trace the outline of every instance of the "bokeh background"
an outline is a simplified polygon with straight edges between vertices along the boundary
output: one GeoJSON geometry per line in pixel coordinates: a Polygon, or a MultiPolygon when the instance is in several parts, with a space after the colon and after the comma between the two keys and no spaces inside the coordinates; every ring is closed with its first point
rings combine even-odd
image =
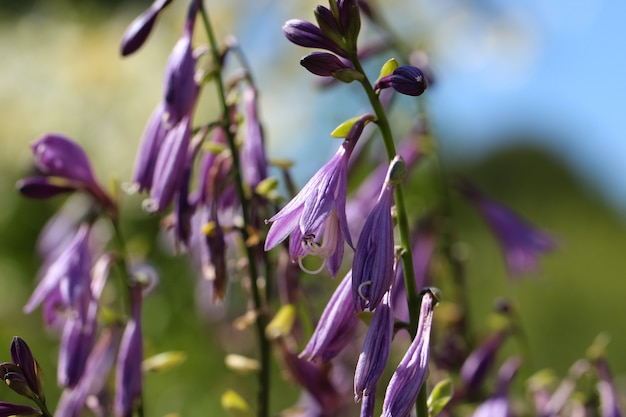
{"type": "MultiPolygon", "coordinates": [[[[487,331],[494,298],[508,296],[519,308],[531,348],[533,369],[552,368],[561,377],[602,331],[611,336],[608,355],[622,393],[626,393],[626,302],[626,255],[626,147],[624,110],[626,57],[623,53],[625,3],[606,0],[541,1],[511,2],[503,0],[448,1],[384,1],[383,13],[398,35],[410,46],[426,48],[437,80],[424,98],[446,170],[468,176],[491,195],[558,237],[559,249],[544,259],[538,274],[514,281],[508,279],[497,245],[477,214],[459,199],[454,201],[454,221],[468,254],[468,295],[472,303],[471,324],[478,333],[487,331]]],[[[10,337],[18,334],[31,344],[45,370],[49,397],[56,398],[55,380],[57,336],[44,330],[38,312],[27,317],[21,310],[34,286],[39,261],[33,249],[38,232],[62,201],[28,201],[17,194],[14,183],[31,169],[30,143],[46,132],[61,132],[80,142],[91,156],[98,175],[103,181],[127,181],[144,124],[161,95],[162,68],[180,32],[187,2],[176,0],[164,13],[148,44],[136,56],[120,59],[119,42],[126,25],[150,3],[146,1],[30,0],[0,2],[0,224],[0,360],[7,360],[10,337]]],[[[315,1],[238,0],[227,2],[207,0],[219,36],[235,35],[251,62],[260,91],[270,156],[292,159],[296,164],[296,178],[301,185],[334,151],[337,143],[328,136],[333,127],[365,107],[365,97],[351,92],[351,85],[320,91],[313,77],[297,64],[304,51],[286,42],[280,28],[288,18],[311,19],[315,1]]],[[[141,198],[124,197],[127,234],[150,251],[161,274],[161,284],[145,305],[146,354],[169,350],[186,350],[189,359],[177,369],[147,377],[148,414],[199,416],[217,409],[221,392],[234,385],[252,398],[252,378],[227,371],[222,359],[226,352],[252,353],[253,345],[246,333],[214,324],[224,309],[207,309],[195,284],[194,274],[184,257],[170,257],[159,242],[157,219],[140,212],[141,198]]],[[[285,383],[274,395],[275,410],[293,404],[299,392],[285,383]]],[[[230,315],[244,312],[244,302],[235,298],[228,300],[230,315]]],[[[384,55],[372,68],[389,58],[384,55]]]]}

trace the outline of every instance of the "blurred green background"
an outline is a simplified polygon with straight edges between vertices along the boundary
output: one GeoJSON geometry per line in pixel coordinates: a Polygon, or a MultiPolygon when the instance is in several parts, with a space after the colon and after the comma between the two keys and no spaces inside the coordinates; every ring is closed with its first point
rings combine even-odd
{"type": "MultiPolygon", "coordinates": [[[[38,313],[26,316],[21,309],[33,288],[39,261],[33,251],[38,232],[63,199],[46,202],[25,200],[15,192],[15,181],[29,172],[31,161],[29,144],[45,132],[61,132],[81,143],[92,158],[98,176],[104,182],[128,180],[143,125],[161,96],[162,68],[180,32],[186,2],[175,2],[163,15],[148,44],[134,57],[122,60],[117,53],[124,27],[150,3],[113,1],[32,1],[3,2],[0,6],[0,53],[4,57],[0,72],[0,273],[3,298],[0,308],[0,360],[8,360],[10,338],[17,334],[29,342],[45,371],[49,398],[56,399],[55,371],[58,337],[44,330],[38,313]]],[[[624,272],[626,268],[624,215],[560,159],[531,145],[551,138],[519,129],[500,132],[502,142],[516,144],[466,159],[458,156],[445,161],[447,170],[468,176],[494,197],[515,208],[529,220],[557,236],[560,248],[542,261],[539,275],[512,281],[507,278],[499,248],[477,214],[460,199],[454,201],[453,214],[459,237],[468,247],[468,295],[472,303],[471,325],[479,334],[488,332],[493,299],[506,295],[519,307],[531,348],[533,369],[552,368],[560,375],[581,355],[601,331],[612,337],[608,355],[622,393],[626,392],[626,326],[622,320],[626,314],[624,272]]],[[[126,235],[147,245],[161,275],[161,285],[145,303],[146,355],[168,350],[186,350],[189,359],[178,369],[146,377],[147,415],[178,414],[197,417],[218,409],[219,397],[227,388],[236,387],[248,398],[254,398],[253,378],[228,372],[222,359],[226,351],[254,355],[254,346],[249,334],[213,322],[224,314],[232,318],[245,311],[245,304],[234,296],[225,312],[221,306],[208,313],[199,307],[194,274],[184,256],[172,258],[158,239],[158,219],[141,213],[139,197],[123,197],[126,235]]],[[[252,33],[265,41],[266,52],[251,40],[241,46],[255,48],[252,57],[267,53],[273,60],[256,69],[271,156],[292,157],[299,165],[300,184],[325,161],[337,142],[325,139],[334,126],[347,117],[327,103],[339,96],[316,90],[313,79],[296,64],[301,52],[281,39],[280,26],[288,17],[312,18],[311,9],[317,2],[305,1],[289,4],[266,1],[253,4],[242,0],[228,3],[208,2],[219,35],[244,33],[249,40],[252,33]],[[256,31],[251,13],[267,12],[265,23],[274,23],[269,35],[256,31]]],[[[299,392],[289,383],[274,391],[274,411],[294,404],[299,392]]],[[[363,97],[347,97],[351,114],[364,106],[363,97]]],[[[1,398],[13,398],[6,389],[1,398]]],[[[515,345],[507,344],[507,351],[514,352],[515,345]]],[[[338,94],[345,94],[348,88],[341,86],[338,94]]],[[[212,103],[202,103],[210,112],[212,103]]],[[[443,150],[455,146],[448,142],[443,150]]]]}

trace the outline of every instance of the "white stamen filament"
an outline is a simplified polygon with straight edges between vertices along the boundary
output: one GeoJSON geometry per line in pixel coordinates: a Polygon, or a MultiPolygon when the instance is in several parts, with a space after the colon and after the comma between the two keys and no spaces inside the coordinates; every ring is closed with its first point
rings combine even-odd
{"type": "Polygon", "coordinates": [[[369,298],[368,297],[364,295],[363,291],[365,286],[371,286],[372,282],[373,281],[369,280],[362,283],[358,286],[358,294],[363,300],[368,301],[369,301],[369,298]]]}
{"type": "Polygon", "coordinates": [[[298,263],[302,271],[308,274],[315,275],[321,272],[324,267],[325,267],[326,261],[324,258],[323,261],[321,265],[318,269],[314,270],[311,270],[305,267],[302,261],[303,261],[304,257],[300,256],[298,258],[298,263]]]}

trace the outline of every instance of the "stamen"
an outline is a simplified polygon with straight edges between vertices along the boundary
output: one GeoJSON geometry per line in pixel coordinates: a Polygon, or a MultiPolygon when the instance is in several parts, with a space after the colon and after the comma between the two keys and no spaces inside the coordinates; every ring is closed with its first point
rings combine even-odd
{"type": "Polygon", "coordinates": [[[142,207],[146,212],[151,213],[155,213],[158,209],[158,203],[153,199],[149,198],[142,201],[142,207]]]}
{"type": "Polygon", "coordinates": [[[372,282],[373,281],[369,280],[362,283],[358,286],[358,290],[357,290],[359,297],[366,301],[369,301],[369,297],[365,295],[363,290],[365,286],[371,286],[372,282]]]}
{"type": "Polygon", "coordinates": [[[304,266],[302,260],[303,262],[304,257],[300,256],[298,258],[298,263],[302,271],[309,274],[314,275],[320,273],[325,266],[326,262],[324,258],[321,265],[318,269],[314,270],[310,270],[304,266]]]}

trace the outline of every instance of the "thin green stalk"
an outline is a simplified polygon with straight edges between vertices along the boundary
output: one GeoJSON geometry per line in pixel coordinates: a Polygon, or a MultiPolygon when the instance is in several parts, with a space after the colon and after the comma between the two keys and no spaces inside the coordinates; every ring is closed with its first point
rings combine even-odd
{"type": "Polygon", "coordinates": [[[214,65],[215,77],[214,77],[218,92],[218,97],[222,111],[221,122],[222,127],[227,137],[232,160],[236,187],[241,206],[244,226],[240,229],[248,261],[248,268],[253,305],[256,311],[255,325],[259,344],[260,366],[258,377],[257,417],[269,417],[270,368],[270,345],[265,336],[265,330],[268,320],[258,283],[258,274],[254,249],[248,244],[249,232],[246,227],[251,224],[250,219],[250,207],[249,200],[245,192],[239,157],[234,135],[230,128],[231,123],[224,85],[222,78],[219,52],[215,36],[207,10],[202,1],[198,1],[203,24],[208,37],[214,65]]]}
{"type": "Polygon", "coordinates": [[[33,399],[33,400],[39,408],[41,410],[42,414],[43,417],[53,417],[53,415],[49,410],[45,402],[37,398],[33,399]]]}
{"type": "MultiPolygon", "coordinates": [[[[413,339],[416,334],[419,320],[420,298],[415,280],[410,233],[410,228],[402,184],[398,183],[395,188],[395,200],[397,221],[403,250],[401,256],[409,314],[409,331],[413,339]]],[[[361,83],[366,93],[377,118],[377,123],[382,135],[389,162],[396,156],[396,150],[390,125],[383,107],[378,96],[374,90],[363,69],[356,54],[352,55],[352,61],[356,70],[362,73],[364,77],[361,83]]],[[[425,385],[424,383],[417,398],[416,407],[418,417],[424,417],[428,415],[426,402],[427,398],[425,385]]]]}

